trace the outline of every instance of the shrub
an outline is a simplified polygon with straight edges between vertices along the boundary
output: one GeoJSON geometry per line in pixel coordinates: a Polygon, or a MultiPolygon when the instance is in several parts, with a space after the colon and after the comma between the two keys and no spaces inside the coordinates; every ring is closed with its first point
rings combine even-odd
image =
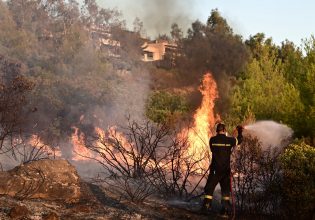
{"type": "Polygon", "coordinates": [[[311,219],[314,212],[315,196],[315,148],[308,145],[303,142],[299,142],[301,143],[292,144],[287,148],[281,157],[281,163],[283,171],[283,207],[286,215],[292,217],[303,219],[311,219]]]}
{"type": "Polygon", "coordinates": [[[188,106],[185,100],[182,96],[176,95],[166,92],[156,92],[151,95],[151,96],[147,104],[146,114],[148,118],[155,122],[159,123],[163,123],[172,121],[188,112],[188,106]]]}

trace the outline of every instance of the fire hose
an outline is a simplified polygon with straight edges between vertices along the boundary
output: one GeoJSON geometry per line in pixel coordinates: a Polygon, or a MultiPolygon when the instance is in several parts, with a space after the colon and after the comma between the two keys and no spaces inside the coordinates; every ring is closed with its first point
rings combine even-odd
{"type": "Polygon", "coordinates": [[[233,210],[232,219],[233,220],[235,219],[236,210],[235,197],[233,189],[233,174],[231,171],[230,178],[230,189],[231,193],[232,207],[233,210]]]}

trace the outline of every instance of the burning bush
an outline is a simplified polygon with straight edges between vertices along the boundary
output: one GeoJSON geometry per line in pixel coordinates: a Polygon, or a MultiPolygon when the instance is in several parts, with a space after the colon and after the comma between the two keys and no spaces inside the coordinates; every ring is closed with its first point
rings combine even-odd
{"type": "Polygon", "coordinates": [[[23,64],[0,55],[0,154],[5,154],[19,163],[26,163],[35,160],[44,159],[54,155],[55,153],[53,149],[47,143],[43,143],[38,135],[35,135],[30,127],[34,124],[29,123],[29,117],[32,113],[37,111],[37,108],[31,106],[31,93],[34,87],[34,84],[28,77],[24,76],[25,69],[23,64]]]}
{"type": "Polygon", "coordinates": [[[125,128],[121,128],[122,133],[118,132],[117,129],[111,129],[106,133],[101,131],[96,141],[93,140],[88,143],[87,147],[98,155],[94,158],[105,168],[104,176],[97,180],[109,185],[111,189],[119,193],[124,197],[133,201],[138,202],[142,201],[147,197],[158,191],[160,195],[175,196],[188,196],[195,191],[203,178],[205,170],[200,166],[200,162],[205,158],[201,157],[194,157],[188,150],[189,146],[187,136],[183,137],[178,135],[179,131],[163,124],[153,124],[149,122],[142,124],[129,121],[129,125],[125,128]],[[201,180],[196,184],[194,179],[201,176],[201,180]]]}
{"type": "Polygon", "coordinates": [[[105,183],[113,187],[114,190],[119,192],[122,196],[127,197],[133,201],[141,201],[151,194],[152,192],[150,184],[148,184],[149,178],[155,171],[154,161],[163,160],[167,148],[164,144],[164,140],[170,131],[165,127],[163,126],[155,128],[146,123],[143,127],[134,122],[130,122],[127,128],[123,129],[125,132],[125,136],[114,128],[111,129],[106,133],[101,130],[95,144],[95,140],[88,144],[88,148],[98,155],[96,159],[105,169],[105,178],[101,178],[105,183]],[[135,189],[140,187],[140,190],[135,189]]]}
{"type": "MultiPolygon", "coordinates": [[[[209,72],[204,76],[202,85],[199,89],[203,96],[202,106],[196,112],[194,116],[194,123],[192,126],[184,125],[184,129],[177,125],[172,127],[165,124],[155,124],[148,122],[141,124],[129,120],[129,124],[126,128],[122,128],[122,134],[115,129],[111,129],[106,133],[102,131],[98,132],[99,136],[96,141],[92,139],[87,147],[97,154],[96,160],[104,166],[108,178],[104,179],[109,185],[120,186],[124,186],[123,194],[131,194],[130,186],[125,183],[137,182],[148,183],[143,185],[141,192],[146,194],[128,196],[133,200],[142,200],[153,192],[153,188],[160,193],[175,196],[186,197],[197,191],[199,185],[204,178],[208,169],[210,160],[209,156],[208,137],[211,132],[210,127],[213,127],[215,122],[214,107],[214,103],[218,96],[216,83],[209,72]]],[[[160,97],[161,92],[153,104],[157,107],[161,107],[161,103],[167,103],[170,111],[174,110],[174,104],[181,104],[179,99],[166,95],[160,97]]]]}

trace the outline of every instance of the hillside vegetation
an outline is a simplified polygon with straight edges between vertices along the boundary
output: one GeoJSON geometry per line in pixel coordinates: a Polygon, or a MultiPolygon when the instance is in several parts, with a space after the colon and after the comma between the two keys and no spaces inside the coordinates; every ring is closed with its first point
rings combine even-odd
{"type": "MultiPolygon", "coordinates": [[[[74,0],[0,0],[0,154],[8,153],[16,160],[18,152],[24,157],[22,163],[41,158],[37,150],[28,153],[15,151],[17,145],[25,146],[17,142],[18,138],[27,140],[34,135],[50,146],[65,145],[76,130],[95,139],[97,126],[106,129],[112,125],[123,126],[129,124],[126,128],[135,143],[139,143],[138,149],[129,154],[134,166],[129,166],[127,158],[127,168],[120,164],[110,168],[112,158],[106,158],[98,146],[88,146],[109,163],[104,166],[119,178],[114,168],[120,171],[123,181],[137,185],[141,183],[151,190],[163,186],[159,192],[182,198],[189,195],[186,179],[195,173],[189,171],[184,176],[180,164],[185,162],[191,170],[195,164],[183,153],[189,144],[179,139],[177,130],[183,121],[190,121],[202,98],[198,88],[205,73],[211,72],[218,85],[219,97],[216,101],[215,110],[227,125],[232,126],[251,120],[273,120],[287,125],[294,130],[294,142],[279,152],[263,152],[257,140],[247,140],[243,145],[244,158],[239,158],[239,164],[250,163],[252,182],[256,187],[247,188],[246,182],[242,185],[248,194],[236,192],[244,206],[238,207],[240,213],[261,214],[286,217],[294,216],[308,219],[315,209],[309,204],[314,204],[315,86],[315,36],[308,36],[299,46],[288,40],[277,45],[263,33],[256,33],[246,39],[235,33],[217,9],[212,10],[206,22],[194,21],[186,34],[175,22],[170,28],[170,34],[161,33],[157,38],[174,42],[177,46],[176,57],[165,56],[166,67],[159,62],[146,63],[140,60],[142,56],[141,45],[149,39],[142,39],[143,25],[139,19],[135,19],[133,32],[127,29],[123,15],[117,10],[98,7],[95,0],[85,0],[81,5],[74,0]],[[92,33],[96,26],[108,31],[112,42],[119,42],[119,46],[114,48],[103,48],[92,33]],[[173,168],[174,179],[170,181],[166,178],[169,174],[161,165],[162,160],[164,164],[177,163],[173,168]],[[148,166],[154,179],[147,179],[148,166]],[[149,158],[155,162],[155,166],[150,167],[149,158]],[[164,157],[157,148],[163,149],[164,157]],[[158,141],[150,143],[155,137],[158,141]]],[[[101,139],[114,158],[116,151],[124,155],[129,149],[118,134],[109,134],[116,148],[101,139]]]]}

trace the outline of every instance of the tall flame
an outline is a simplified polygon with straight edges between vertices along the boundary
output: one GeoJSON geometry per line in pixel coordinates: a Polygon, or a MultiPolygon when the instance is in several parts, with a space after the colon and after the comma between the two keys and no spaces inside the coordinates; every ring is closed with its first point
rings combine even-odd
{"type": "Polygon", "coordinates": [[[212,134],[210,128],[214,127],[215,123],[219,118],[219,116],[215,116],[214,111],[215,101],[218,97],[217,85],[211,74],[212,73],[206,73],[203,79],[202,84],[199,88],[199,90],[202,94],[202,102],[200,107],[199,107],[194,115],[194,124],[192,128],[188,132],[188,137],[189,145],[188,154],[192,156],[195,160],[199,160],[203,158],[209,151],[209,146],[208,144],[209,138],[212,134]]]}
{"type": "MultiPolygon", "coordinates": [[[[207,155],[209,155],[209,137],[213,135],[211,132],[211,128],[213,128],[217,120],[221,120],[219,116],[215,116],[214,111],[215,101],[218,97],[217,85],[211,74],[212,73],[206,73],[203,78],[202,84],[199,88],[199,90],[203,96],[201,105],[196,111],[193,117],[194,121],[193,127],[189,129],[185,129],[178,135],[187,135],[189,147],[186,155],[194,161],[200,161],[200,167],[205,168],[209,162],[207,155]]],[[[103,147],[101,142],[108,141],[107,139],[111,137],[115,137],[116,141],[118,141],[128,150],[132,147],[132,143],[129,142],[122,133],[121,133],[113,126],[108,129],[107,132],[98,127],[95,128],[95,132],[97,133],[101,141],[96,143],[99,148],[103,147]]],[[[73,160],[82,160],[89,159],[85,157],[91,158],[92,154],[85,146],[84,142],[84,138],[85,138],[83,133],[79,134],[79,129],[73,126],[74,132],[72,136],[73,150],[78,154],[73,157],[73,160]]],[[[115,156],[119,158],[119,154],[115,156]]],[[[109,146],[114,143],[109,143],[109,146]]],[[[80,119],[83,120],[84,116],[80,119]]],[[[103,153],[106,154],[105,150],[103,153]]],[[[129,161],[129,157],[127,160],[129,161]]]]}

